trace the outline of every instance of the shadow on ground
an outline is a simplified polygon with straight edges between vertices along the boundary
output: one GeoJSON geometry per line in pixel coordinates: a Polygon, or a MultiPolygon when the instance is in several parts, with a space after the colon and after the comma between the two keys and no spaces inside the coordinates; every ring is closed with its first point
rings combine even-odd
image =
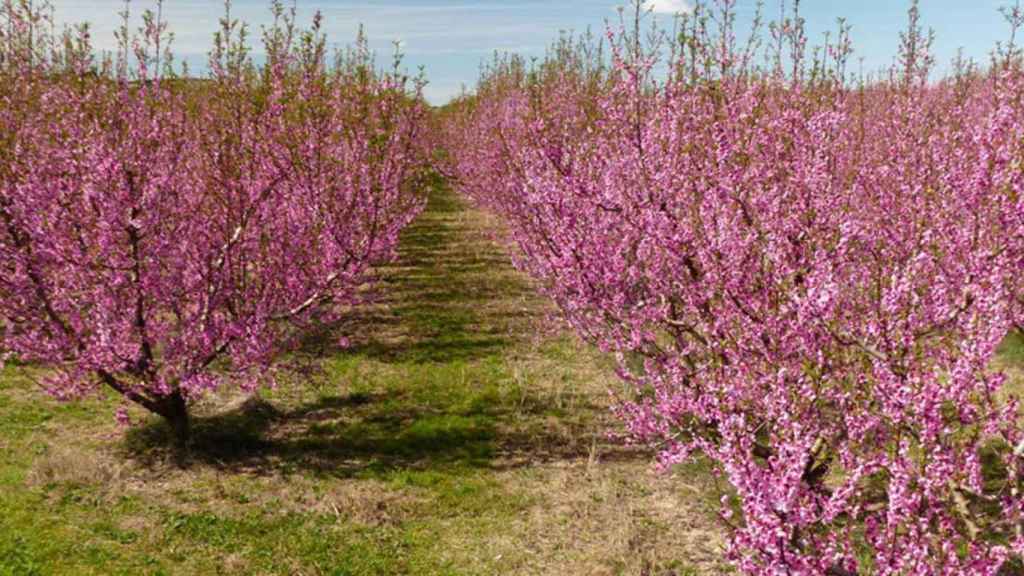
{"type": "MultiPolygon", "coordinates": [[[[357,395],[329,397],[294,410],[282,411],[256,397],[224,413],[195,418],[193,440],[183,462],[188,465],[210,466],[227,472],[263,475],[299,473],[338,477],[376,476],[403,469],[469,470],[476,468],[495,470],[523,467],[551,461],[586,458],[592,449],[594,438],[581,432],[576,438],[542,428],[529,426],[509,427],[509,422],[524,419],[518,409],[480,406],[455,413],[396,406],[402,400],[382,395],[357,395]]],[[[128,431],[122,448],[142,465],[152,466],[169,462],[173,453],[170,431],[162,422],[155,421],[128,431]]],[[[602,461],[648,459],[650,455],[630,448],[602,446],[602,461]]]]}

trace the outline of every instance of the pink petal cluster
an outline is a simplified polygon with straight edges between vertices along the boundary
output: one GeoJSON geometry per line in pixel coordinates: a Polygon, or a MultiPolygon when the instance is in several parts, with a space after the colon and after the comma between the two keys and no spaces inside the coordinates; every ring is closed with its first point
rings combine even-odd
{"type": "Polygon", "coordinates": [[[845,36],[807,60],[798,16],[772,25],[774,65],[754,66],[751,51],[733,40],[730,0],[717,2],[719,29],[711,31],[705,6],[682,25],[682,40],[667,65],[642,47],[636,32],[610,31],[611,65],[589,51],[594,45],[562,42],[545,63],[530,69],[519,59],[500,61],[484,76],[477,94],[460,103],[448,122],[451,173],[464,193],[508,220],[519,266],[537,278],[578,332],[619,358],[622,378],[632,386],[617,408],[634,440],[658,447],[665,468],[701,453],[732,486],[721,515],[730,528],[729,558],[746,574],[994,575],[1011,560],[1024,557],[1022,480],[1024,445],[1017,404],[1003,392],[1007,376],[991,368],[994,353],[1009,331],[1024,324],[1024,75],[1013,47],[986,72],[967,69],[940,83],[928,83],[927,37],[917,30],[915,8],[898,65],[887,80],[852,83],[843,71],[850,50],[845,36]]]}
{"type": "Polygon", "coordinates": [[[39,32],[41,16],[24,7],[32,4],[7,1],[1,12],[7,23],[0,46],[0,346],[22,360],[56,367],[46,386],[59,398],[76,397],[107,385],[150,410],[185,425],[187,402],[231,382],[249,388],[267,378],[269,366],[313,316],[358,304],[369,266],[394,257],[399,232],[420,210],[424,201],[409,188],[423,157],[416,141],[424,111],[417,92],[400,75],[376,71],[364,41],[332,62],[317,20],[309,31],[299,31],[287,15],[277,8],[278,25],[263,33],[269,63],[258,68],[249,57],[242,26],[226,18],[211,55],[211,78],[191,81],[170,75],[164,25],[151,13],[138,37],[122,31],[122,52],[115,61],[94,59],[86,30],[56,38],[39,32]]]}

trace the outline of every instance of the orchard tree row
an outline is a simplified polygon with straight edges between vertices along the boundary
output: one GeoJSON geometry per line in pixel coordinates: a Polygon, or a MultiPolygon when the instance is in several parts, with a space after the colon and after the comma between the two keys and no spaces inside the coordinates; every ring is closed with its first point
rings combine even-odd
{"type": "Polygon", "coordinates": [[[399,231],[419,213],[424,201],[414,186],[424,158],[417,144],[424,111],[417,82],[376,68],[364,39],[345,51],[330,54],[317,16],[309,29],[297,28],[293,13],[273,4],[274,23],[263,31],[260,64],[251,55],[247,28],[226,14],[210,52],[208,76],[199,79],[178,73],[169,48],[170,36],[158,13],[146,13],[138,33],[122,26],[117,54],[97,55],[86,27],[54,33],[46,7],[19,0],[2,0],[0,18],[0,354],[51,367],[43,384],[57,398],[77,398],[107,387],[169,421],[183,444],[189,438],[189,405],[205,394],[227,385],[249,389],[274,380],[272,361],[292,345],[304,326],[358,305],[369,267],[394,256],[399,231]]]}
{"type": "Polygon", "coordinates": [[[461,190],[509,222],[520,268],[535,276],[579,333],[618,357],[621,377],[631,386],[617,408],[633,440],[657,448],[664,469],[693,458],[707,459],[730,486],[720,513],[730,532],[729,558],[746,574],[994,575],[1019,564],[1024,552],[1024,437],[1017,400],[1004,391],[1007,376],[991,367],[997,345],[1024,320],[1024,73],[1014,38],[1024,21],[1020,6],[1005,11],[1013,33],[983,68],[959,61],[944,80],[932,81],[931,37],[921,29],[915,5],[893,69],[872,78],[849,74],[852,47],[845,26],[813,51],[795,9],[740,43],[732,0],[718,0],[681,19],[674,37],[645,32],[642,10],[601,40],[563,38],[539,64],[499,57],[484,75],[477,92],[446,110],[451,176],[461,190]]]}

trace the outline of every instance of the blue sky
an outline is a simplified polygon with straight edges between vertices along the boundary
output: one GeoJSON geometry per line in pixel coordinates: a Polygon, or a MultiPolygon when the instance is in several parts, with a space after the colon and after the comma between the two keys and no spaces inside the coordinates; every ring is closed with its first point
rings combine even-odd
{"type": "MultiPolygon", "coordinates": [[[[472,89],[482,60],[489,59],[495,50],[540,56],[561,30],[603,30],[606,20],[617,20],[617,7],[627,0],[298,0],[300,20],[306,24],[317,9],[323,13],[329,40],[343,45],[354,38],[358,25],[364,24],[373,46],[386,62],[393,41],[401,41],[409,68],[424,67],[430,82],[425,93],[431,102],[440,104],[458,93],[464,85],[472,89]]],[[[888,64],[895,53],[908,2],[903,0],[803,0],[801,8],[813,40],[818,41],[825,30],[833,29],[837,16],[845,16],[852,27],[856,58],[863,58],[866,70],[876,70],[888,64]]],[[[936,55],[940,63],[948,62],[961,46],[967,55],[983,61],[997,41],[1007,37],[1007,28],[997,8],[1014,0],[920,0],[924,23],[937,31],[936,55]]],[[[175,54],[200,70],[224,6],[220,0],[165,0],[164,14],[176,36],[175,54]]],[[[98,48],[111,48],[123,0],[53,0],[58,22],[90,21],[98,48]]],[[[256,26],[269,21],[266,0],[234,0],[233,14],[256,26]]],[[[688,0],[649,0],[657,19],[669,25],[673,12],[688,9],[688,0]]],[[[737,0],[740,23],[748,21],[757,0],[737,0]]],[[[155,0],[132,0],[131,9],[136,15],[155,6],[155,0]]],[[[770,18],[778,0],[768,0],[770,18]]]]}

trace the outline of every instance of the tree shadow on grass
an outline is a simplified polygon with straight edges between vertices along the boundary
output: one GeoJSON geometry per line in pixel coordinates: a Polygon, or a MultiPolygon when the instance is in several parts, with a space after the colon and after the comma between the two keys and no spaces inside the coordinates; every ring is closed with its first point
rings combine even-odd
{"type": "MultiPolygon", "coordinates": [[[[316,402],[283,412],[257,396],[219,414],[196,417],[193,424],[193,439],[183,463],[175,452],[169,427],[156,420],[128,431],[122,446],[127,455],[146,467],[155,467],[174,459],[187,466],[212,467],[226,472],[266,475],[299,473],[342,478],[386,475],[397,470],[464,469],[498,470],[589,457],[595,435],[574,437],[532,424],[541,422],[544,410],[543,402],[521,402],[517,407],[479,402],[455,411],[410,405],[400,393],[358,394],[324,397],[316,402]]],[[[649,459],[650,455],[640,450],[602,442],[601,460],[649,459]]],[[[600,411],[599,406],[581,405],[581,410],[600,411]]]]}

